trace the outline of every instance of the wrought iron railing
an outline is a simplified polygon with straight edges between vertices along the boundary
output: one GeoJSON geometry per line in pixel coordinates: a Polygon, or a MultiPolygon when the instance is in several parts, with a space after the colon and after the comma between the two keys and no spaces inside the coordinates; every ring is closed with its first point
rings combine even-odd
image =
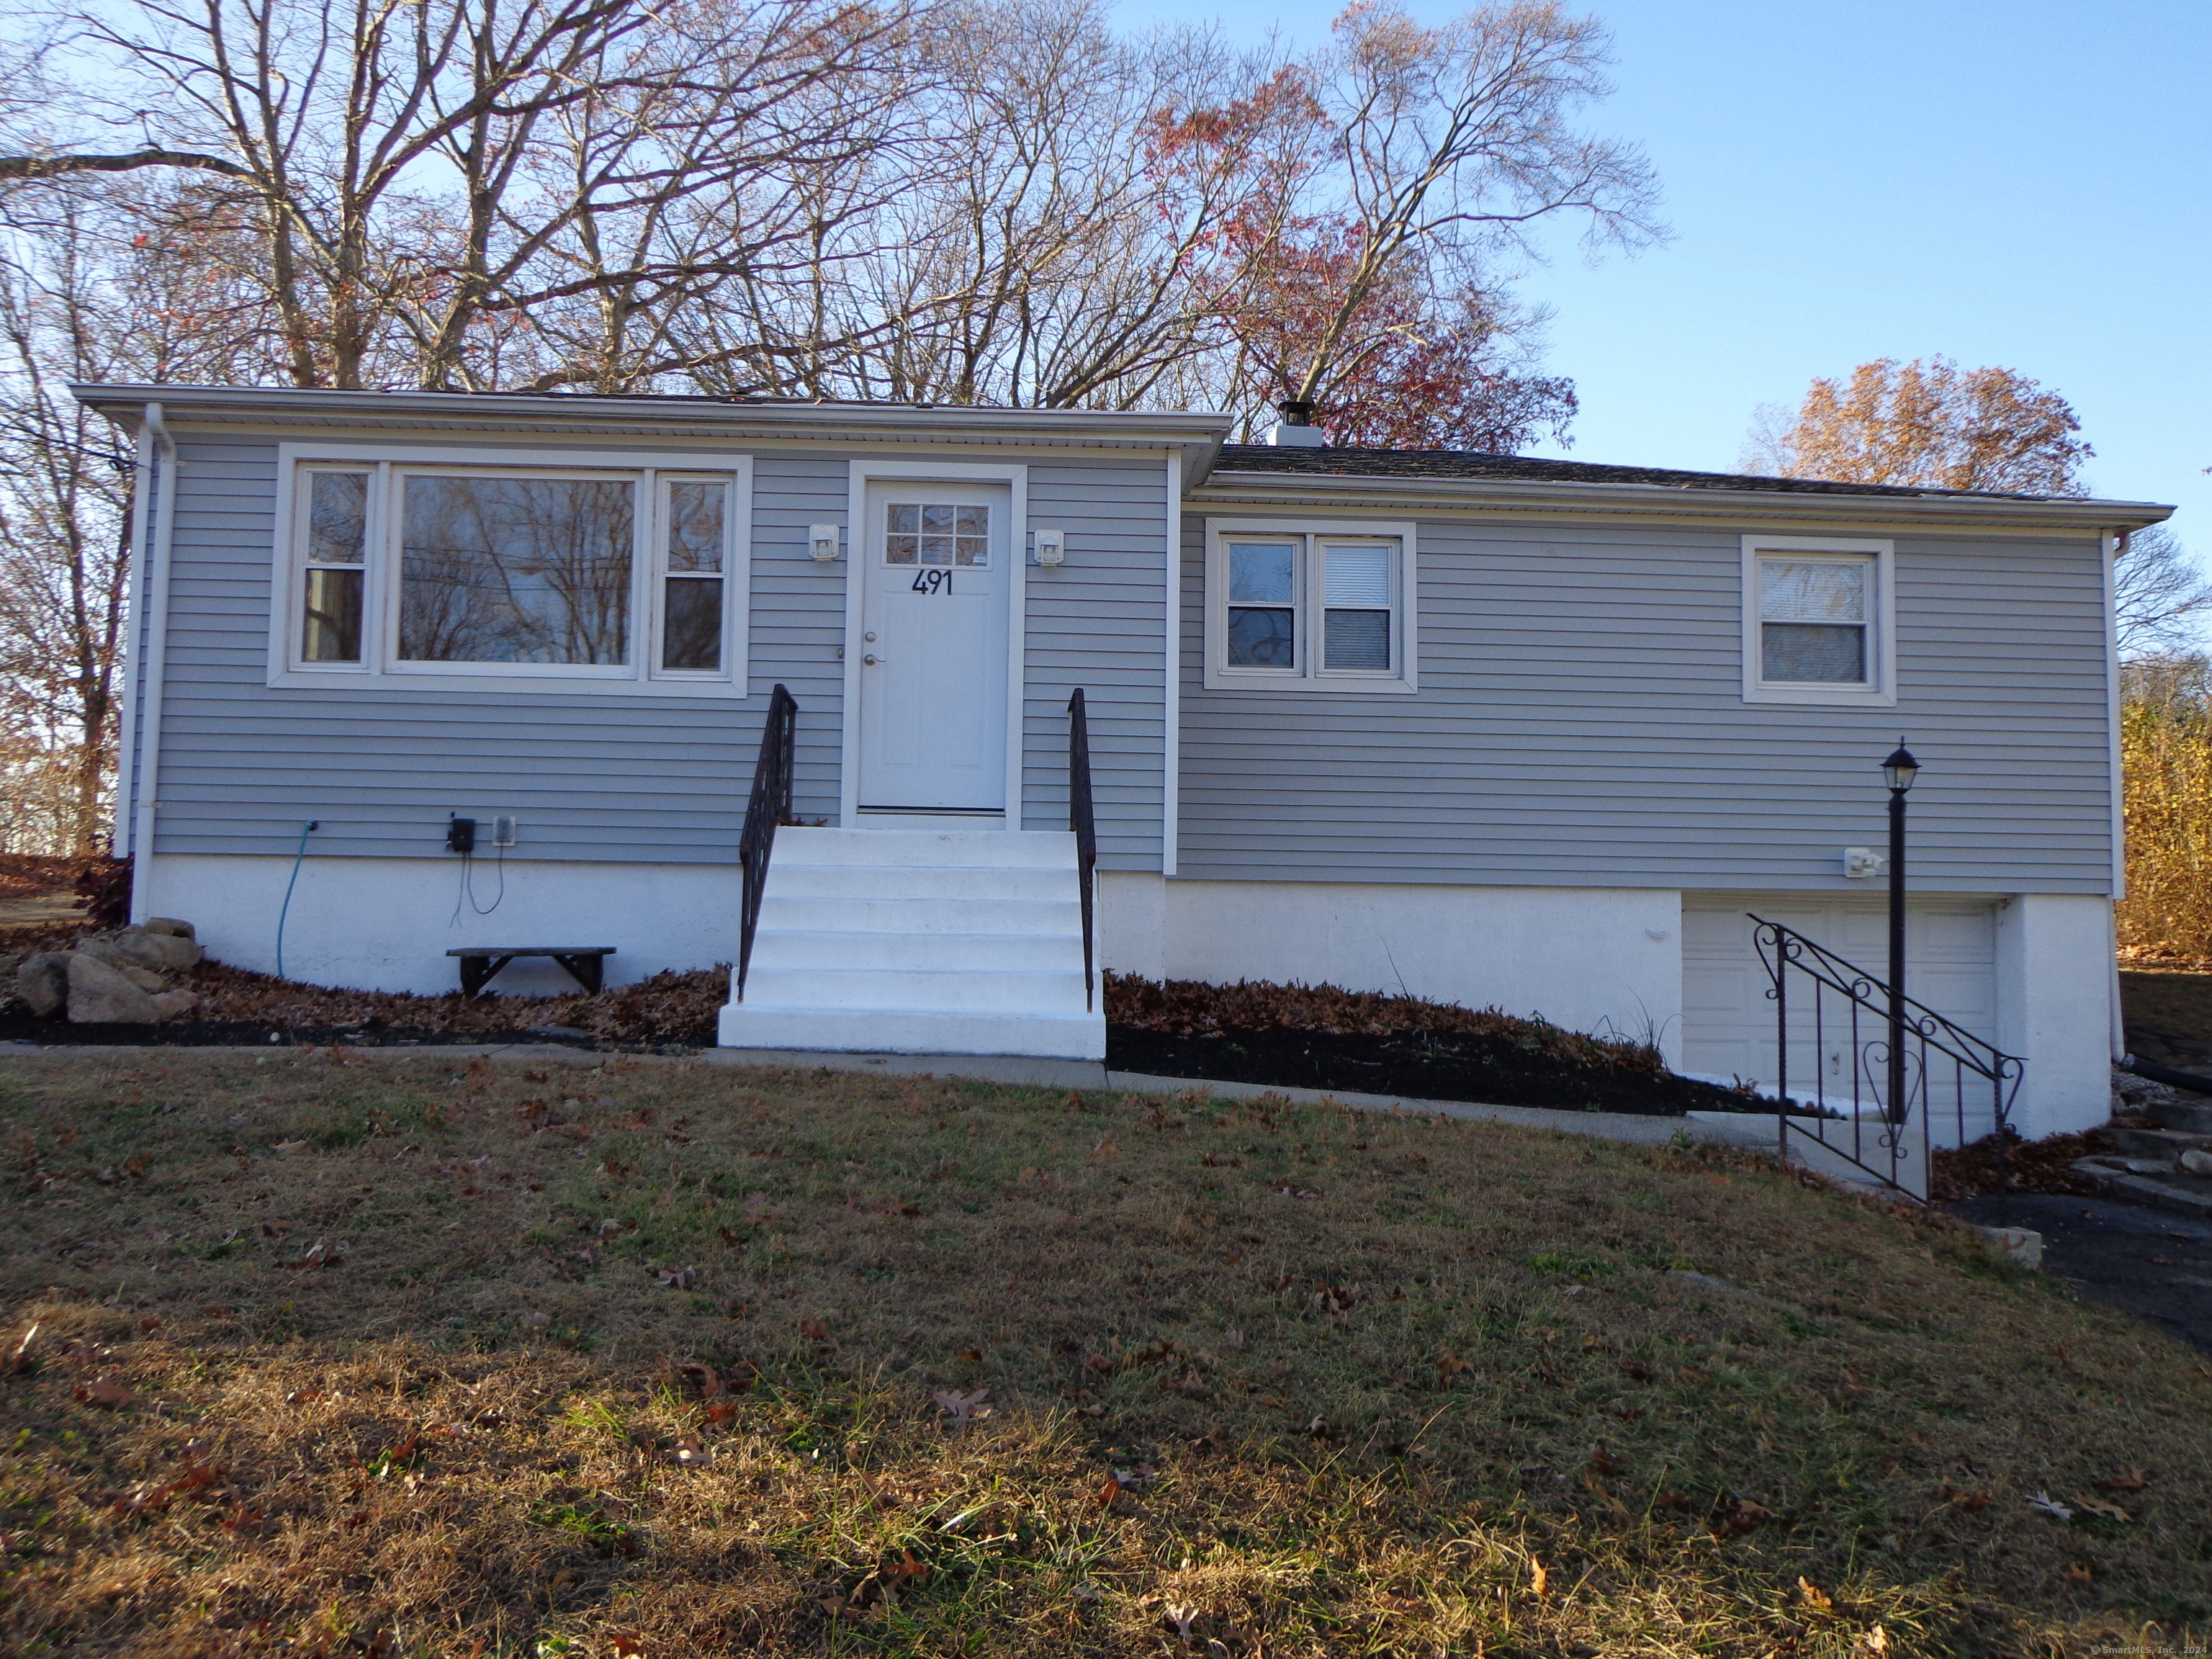
{"type": "Polygon", "coordinates": [[[1097,846],[1085,692],[1077,687],[1069,701],[1069,792],[1070,826],[1076,837],[1078,860],[1086,1002],[1086,1013],[1094,1008],[1094,896],[1097,846]]]}
{"type": "Polygon", "coordinates": [[[1753,915],[1754,940],[1767,973],[1776,1014],[1776,1072],[1780,1151],[1788,1158],[1795,1133],[1890,1187],[1926,1198],[1929,1153],[1937,1144],[1962,1145],[1991,1133],[2003,1137],[2026,1064],[1908,996],[1893,999],[1890,987],[1799,933],[1753,915]],[[1905,1060],[1901,1068],[1892,1066],[1893,1005],[1905,1060]],[[1891,1079],[1902,1076],[1901,1096],[1891,1079]]]}
{"type": "Polygon", "coordinates": [[[771,692],[739,847],[742,877],[740,933],[733,999],[742,1003],[776,828],[791,823],[797,705],[786,686],[779,682],[771,692]]]}

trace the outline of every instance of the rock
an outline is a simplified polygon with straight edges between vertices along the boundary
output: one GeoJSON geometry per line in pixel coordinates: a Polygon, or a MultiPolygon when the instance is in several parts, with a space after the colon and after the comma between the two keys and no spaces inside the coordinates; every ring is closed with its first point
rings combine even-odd
{"type": "Polygon", "coordinates": [[[107,963],[125,977],[150,994],[158,994],[167,991],[170,988],[161,976],[148,969],[125,963],[107,963]]]}
{"type": "Polygon", "coordinates": [[[2033,1270],[2039,1270],[2044,1248],[2044,1236],[2038,1231],[2017,1227],[1978,1226],[1974,1230],[1991,1245],[2023,1266],[2033,1270]]]}
{"type": "Polygon", "coordinates": [[[2212,1133],[2212,1104],[2168,1100],[2153,1100],[2145,1108],[2145,1115],[2160,1127],[2185,1133],[2212,1133]]]}
{"type": "Polygon", "coordinates": [[[141,925],[145,932],[154,934],[169,936],[196,942],[196,933],[192,924],[177,919],[152,917],[141,925]]]}
{"type": "Polygon", "coordinates": [[[149,932],[143,927],[125,928],[106,943],[110,951],[132,964],[155,971],[176,971],[191,968],[202,960],[204,953],[195,942],[172,935],[149,932]]]}
{"type": "Polygon", "coordinates": [[[72,1024],[153,1024],[159,1018],[153,997],[102,960],[79,951],[68,955],[68,1017],[72,1024]]]}
{"type": "Polygon", "coordinates": [[[2201,1150],[2191,1149],[2181,1152],[2178,1160],[2182,1170],[2194,1175],[2212,1176],[2212,1154],[2201,1150]]]}
{"type": "Polygon", "coordinates": [[[15,971],[15,992],[38,1018],[50,1018],[60,1012],[65,1005],[69,990],[68,957],[61,952],[37,952],[25,958],[15,971]]]}
{"type": "Polygon", "coordinates": [[[152,996],[151,1000],[158,1019],[166,1021],[181,1018],[198,1005],[200,999],[195,993],[181,990],[166,990],[152,996]]]}

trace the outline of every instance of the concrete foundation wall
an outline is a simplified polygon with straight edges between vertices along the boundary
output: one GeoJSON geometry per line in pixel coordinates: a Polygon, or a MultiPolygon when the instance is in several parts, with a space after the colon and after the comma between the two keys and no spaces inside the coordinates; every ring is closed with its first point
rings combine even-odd
{"type": "MultiPolygon", "coordinates": [[[[353,988],[441,994],[458,988],[458,963],[445,954],[451,948],[483,945],[615,946],[605,965],[607,984],[627,984],[665,969],[695,969],[735,958],[741,878],[736,865],[667,865],[507,860],[503,877],[490,856],[474,860],[472,903],[461,897],[461,859],[317,857],[312,846],[300,869],[284,929],[284,971],[294,981],[353,988]]],[[[277,926],[294,860],[252,855],[156,854],[145,866],[146,913],[189,920],[211,956],[228,964],[267,973],[276,972],[277,926]]],[[[510,964],[491,988],[510,994],[560,994],[576,988],[557,964],[542,959],[510,964]]]]}
{"type": "MultiPolygon", "coordinates": [[[[1120,872],[1101,874],[1097,919],[1100,966],[1149,978],[1329,982],[1359,990],[1407,994],[1547,1019],[1577,1030],[1656,1037],[1673,1066],[1683,1064],[1682,898],[1674,890],[1193,881],[1120,872]]],[[[475,861],[472,902],[462,896],[460,860],[317,856],[310,846],[285,920],[284,971],[295,981],[357,988],[440,994],[459,984],[449,948],[484,944],[611,945],[610,985],[727,962],[735,957],[740,881],[737,866],[508,860],[503,877],[491,858],[475,861]]],[[[1996,1044],[2028,1061],[2012,1121],[2028,1139],[2096,1126],[2109,1116],[2112,906],[2100,897],[2027,894],[1996,905],[1996,1044]]],[[[144,863],[146,911],[191,920],[216,959],[259,972],[276,972],[277,927],[293,860],[252,855],[157,854],[144,863]]],[[[513,963],[494,988],[513,994],[559,994],[572,984],[551,962],[513,963]]]]}
{"type": "Polygon", "coordinates": [[[1230,983],[1241,979],[1336,984],[1350,989],[1403,994],[1545,1018],[1573,1030],[1656,1037],[1669,1057],[1678,1054],[1680,1033],[1680,895],[1670,890],[1454,886],[1417,884],[1158,881],[1127,874],[1115,878],[1102,896],[1102,939],[1107,966],[1147,975],[1230,983]]]}
{"type": "Polygon", "coordinates": [[[2100,1126],[2110,1118],[2113,939],[2112,902],[2101,897],[2021,894],[1997,907],[1997,1047],[2028,1061],[2013,1111],[2012,1126],[2029,1139],[2100,1126]]]}

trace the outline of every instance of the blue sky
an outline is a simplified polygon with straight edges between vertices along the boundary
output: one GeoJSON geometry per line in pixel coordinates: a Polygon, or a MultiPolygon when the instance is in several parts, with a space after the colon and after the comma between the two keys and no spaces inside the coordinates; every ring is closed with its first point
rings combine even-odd
{"type": "MultiPolygon", "coordinates": [[[[2201,557],[2212,549],[2212,6],[2203,0],[1607,0],[1591,7],[1616,36],[1616,92],[1586,123],[1644,145],[1662,179],[1674,243],[1588,269],[1571,247],[1522,279],[1525,293],[1555,307],[1549,366],[1575,377],[1583,400],[1571,454],[1588,460],[1733,469],[1757,404],[1798,402],[1810,380],[1875,357],[1948,354],[1963,365],[2006,364],[2068,397],[2098,454],[2087,471],[2096,494],[2179,504],[2174,531],[2201,557]]],[[[1274,27],[1294,46],[1321,42],[1337,6],[1292,0],[1264,9],[1189,0],[1124,0],[1116,15],[1126,27],[1218,15],[1230,35],[1257,43],[1274,27]]],[[[1415,15],[1438,21],[1459,8],[1411,0],[1415,15]]]]}

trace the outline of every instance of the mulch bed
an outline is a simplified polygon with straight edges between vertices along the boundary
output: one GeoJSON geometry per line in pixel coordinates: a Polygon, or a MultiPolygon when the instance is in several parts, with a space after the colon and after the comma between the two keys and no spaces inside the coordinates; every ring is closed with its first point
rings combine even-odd
{"type": "Polygon", "coordinates": [[[1674,1117],[1692,1109],[1771,1111],[1773,1104],[1744,1093],[1674,1075],[1650,1045],[1570,1031],[1541,1021],[1410,997],[1348,992],[1336,987],[1244,982],[1224,987],[1108,975],[1105,988],[1109,1064],[1119,1069],[1162,1075],[1437,1099],[1674,1117]]]}
{"type": "Polygon", "coordinates": [[[2060,1134],[2027,1143],[2008,1130],[1956,1149],[1936,1149],[1930,1154],[1929,1198],[1944,1202],[2010,1192],[2081,1196],[2095,1196],[2100,1189],[2087,1177],[2072,1170],[2076,1158],[2114,1155],[2116,1146],[2110,1133],[2095,1128],[2078,1134],[2060,1134]]]}
{"type": "Polygon", "coordinates": [[[0,897],[29,897],[70,891],[79,866],[75,860],[22,854],[0,854],[0,897]]]}
{"type": "MultiPolygon", "coordinates": [[[[200,1018],[150,1025],[72,1025],[63,1020],[37,1018],[13,995],[0,995],[0,1039],[72,1045],[155,1044],[166,1046],[294,1045],[348,1042],[364,1047],[562,1041],[586,1048],[669,1049],[709,1046],[715,1041],[716,1016],[726,996],[727,967],[660,975],[586,996],[464,998],[457,992],[435,997],[307,986],[209,961],[168,977],[173,985],[201,995],[200,1018]]],[[[64,949],[85,930],[79,924],[50,924],[0,929],[0,987],[12,981],[15,963],[37,951],[64,949]]]]}

